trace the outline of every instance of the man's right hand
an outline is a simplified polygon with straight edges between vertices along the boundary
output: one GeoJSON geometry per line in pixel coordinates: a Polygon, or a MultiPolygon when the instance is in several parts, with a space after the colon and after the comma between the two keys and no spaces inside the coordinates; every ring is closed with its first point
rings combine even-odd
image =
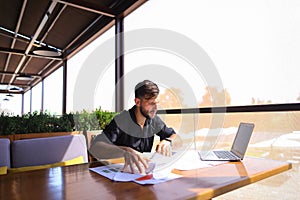
{"type": "Polygon", "coordinates": [[[146,169],[149,167],[148,164],[149,160],[147,160],[143,158],[141,153],[129,147],[122,147],[122,148],[124,151],[124,156],[125,162],[124,166],[122,170],[123,172],[138,173],[144,174],[146,173],[146,169]]]}

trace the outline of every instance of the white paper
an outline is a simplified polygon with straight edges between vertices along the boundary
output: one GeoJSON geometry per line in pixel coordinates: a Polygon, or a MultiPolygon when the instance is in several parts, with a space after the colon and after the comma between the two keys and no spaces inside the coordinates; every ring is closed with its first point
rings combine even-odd
{"type": "Polygon", "coordinates": [[[156,177],[152,174],[146,174],[148,175],[142,174],[138,174],[126,173],[121,171],[124,165],[122,164],[110,164],[112,165],[103,166],[92,168],[90,168],[90,170],[114,181],[125,182],[133,181],[139,184],[155,184],[175,179],[180,177],[182,176],[171,173],[166,174],[163,178],[160,178],[156,177]],[[140,181],[139,178],[143,178],[140,181]]]}
{"type": "Polygon", "coordinates": [[[191,170],[195,169],[202,168],[210,167],[225,163],[229,162],[227,161],[202,161],[199,156],[197,151],[195,150],[187,150],[182,156],[174,165],[174,168],[180,170],[191,170]]]}

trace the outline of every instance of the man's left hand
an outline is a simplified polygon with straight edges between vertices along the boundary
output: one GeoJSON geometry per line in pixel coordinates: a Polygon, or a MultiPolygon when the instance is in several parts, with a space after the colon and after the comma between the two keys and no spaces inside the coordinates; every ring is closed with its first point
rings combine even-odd
{"type": "Polygon", "coordinates": [[[169,156],[169,158],[172,154],[172,149],[171,142],[166,140],[162,140],[156,147],[156,152],[157,152],[165,156],[169,156]]]}

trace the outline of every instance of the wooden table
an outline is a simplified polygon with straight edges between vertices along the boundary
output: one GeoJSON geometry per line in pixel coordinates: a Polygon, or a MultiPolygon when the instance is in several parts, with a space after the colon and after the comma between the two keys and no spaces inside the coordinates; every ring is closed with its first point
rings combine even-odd
{"type": "Polygon", "coordinates": [[[174,172],[184,176],[178,179],[154,185],[148,185],[144,186],[131,182],[122,183],[120,182],[114,182],[101,176],[89,170],[89,164],[85,164],[66,167],[60,167],[42,170],[4,175],[0,176],[0,200],[18,199],[27,200],[46,200],[51,199],[55,200],[70,199],[90,200],[101,199],[187,199],[192,198],[209,199],[233,190],[287,170],[291,168],[291,164],[283,162],[253,158],[245,158],[243,162],[233,162],[211,167],[187,171],[182,171],[174,170],[174,172]]]}

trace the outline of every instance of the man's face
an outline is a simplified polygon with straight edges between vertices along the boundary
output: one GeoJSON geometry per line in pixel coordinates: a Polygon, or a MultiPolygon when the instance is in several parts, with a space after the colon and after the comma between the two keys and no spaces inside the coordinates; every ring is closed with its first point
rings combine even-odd
{"type": "Polygon", "coordinates": [[[155,115],[157,111],[157,107],[158,101],[157,96],[154,97],[150,99],[146,99],[142,98],[138,100],[141,100],[139,101],[139,105],[136,105],[140,107],[140,111],[144,117],[152,119],[155,115]]]}

